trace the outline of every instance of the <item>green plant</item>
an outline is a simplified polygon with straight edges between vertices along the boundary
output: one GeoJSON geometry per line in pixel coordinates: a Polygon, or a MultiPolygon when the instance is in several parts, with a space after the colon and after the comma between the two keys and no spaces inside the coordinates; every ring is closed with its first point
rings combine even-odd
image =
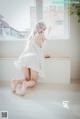
{"type": "Polygon", "coordinates": [[[80,0],[75,0],[75,3],[73,2],[74,0],[71,0],[72,3],[69,5],[69,13],[70,15],[74,15],[78,17],[78,21],[80,24],[80,0]]]}

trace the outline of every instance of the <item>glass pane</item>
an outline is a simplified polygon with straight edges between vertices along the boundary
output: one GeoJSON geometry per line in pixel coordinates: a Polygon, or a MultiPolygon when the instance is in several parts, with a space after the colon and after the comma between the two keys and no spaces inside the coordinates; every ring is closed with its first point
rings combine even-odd
{"type": "Polygon", "coordinates": [[[63,4],[59,4],[55,3],[55,0],[43,0],[43,18],[47,25],[48,28],[49,26],[50,31],[49,36],[48,34],[49,39],[58,39],[66,37],[64,36],[65,32],[64,34],[65,28],[64,30],[65,23],[65,19],[64,12],[65,14],[64,7],[64,0],[63,0],[63,4]]]}
{"type": "Polygon", "coordinates": [[[36,0],[0,0],[0,36],[6,38],[4,39],[12,40],[19,39],[17,40],[21,39],[25,39],[28,35],[30,31],[33,26],[33,23],[36,23],[36,0]]]}

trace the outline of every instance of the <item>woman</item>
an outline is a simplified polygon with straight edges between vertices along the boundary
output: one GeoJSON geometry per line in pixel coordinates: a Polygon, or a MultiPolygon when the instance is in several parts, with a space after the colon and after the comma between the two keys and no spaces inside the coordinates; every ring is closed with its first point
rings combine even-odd
{"type": "Polygon", "coordinates": [[[44,76],[43,69],[43,57],[44,59],[43,53],[43,49],[42,51],[43,45],[46,40],[44,33],[46,29],[46,25],[42,22],[38,22],[40,23],[37,23],[34,30],[29,37],[28,41],[27,39],[27,43],[26,47],[23,52],[20,56],[18,60],[15,62],[16,66],[20,68],[24,75],[24,79],[20,80],[19,79],[13,80],[12,79],[11,86],[12,90],[15,94],[16,92],[16,88],[18,84],[21,84],[22,86],[21,90],[19,95],[25,96],[24,95],[26,94],[26,90],[28,87],[32,87],[36,85],[37,83],[37,79],[38,81],[39,76],[42,77],[44,76]]]}

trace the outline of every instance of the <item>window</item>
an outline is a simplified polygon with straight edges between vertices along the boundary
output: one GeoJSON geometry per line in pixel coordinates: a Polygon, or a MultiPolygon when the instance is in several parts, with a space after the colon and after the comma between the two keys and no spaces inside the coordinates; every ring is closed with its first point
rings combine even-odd
{"type": "Polygon", "coordinates": [[[31,30],[33,23],[36,23],[36,10],[35,12],[36,8],[35,10],[36,6],[36,0],[16,0],[18,1],[14,0],[0,0],[0,41],[1,39],[6,40],[21,40],[26,39],[31,30]]]}
{"type": "Polygon", "coordinates": [[[51,39],[55,40],[58,39],[65,39],[69,38],[69,19],[67,11],[67,5],[64,5],[64,0],[60,0],[63,1],[63,4],[58,4],[55,2],[56,0],[23,0],[4,0],[0,0],[0,37],[1,37],[0,39],[13,40],[20,40],[27,39],[27,37],[29,34],[31,30],[34,26],[34,25],[38,20],[43,19],[45,22],[50,31],[49,35],[48,36],[49,41],[51,39]]]}
{"type": "Polygon", "coordinates": [[[65,38],[65,27],[66,29],[65,24],[65,13],[64,4],[55,4],[55,1],[53,0],[43,0],[43,16],[44,20],[49,27],[50,29],[49,39],[60,39],[65,38]]]}
{"type": "Polygon", "coordinates": [[[65,5],[67,4],[64,4],[64,0],[47,0],[43,0],[43,18],[46,23],[50,29],[50,32],[48,37],[50,38],[48,39],[54,39],[52,40],[61,39],[68,39],[69,37],[69,22],[68,11],[68,7],[67,9],[68,5],[69,4],[65,5]],[[60,1],[61,1],[62,4],[60,4],[60,1]]]}

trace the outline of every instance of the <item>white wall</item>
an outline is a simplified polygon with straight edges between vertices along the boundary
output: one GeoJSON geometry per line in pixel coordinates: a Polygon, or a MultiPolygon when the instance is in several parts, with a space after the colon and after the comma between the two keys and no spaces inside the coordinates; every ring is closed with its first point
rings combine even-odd
{"type": "MultiPolygon", "coordinates": [[[[56,54],[67,56],[70,56],[71,58],[71,78],[74,79],[80,79],[80,72],[79,74],[80,70],[79,64],[80,62],[80,26],[77,22],[77,21],[78,20],[73,17],[71,17],[70,22],[70,39],[68,40],[55,40],[47,41],[47,43],[45,47],[44,52],[47,52],[55,54],[53,55],[56,56],[56,54]]],[[[1,59],[3,57],[15,57],[19,56],[19,55],[22,51],[23,50],[25,45],[25,41],[1,41],[0,44],[0,55],[1,59]]]]}

